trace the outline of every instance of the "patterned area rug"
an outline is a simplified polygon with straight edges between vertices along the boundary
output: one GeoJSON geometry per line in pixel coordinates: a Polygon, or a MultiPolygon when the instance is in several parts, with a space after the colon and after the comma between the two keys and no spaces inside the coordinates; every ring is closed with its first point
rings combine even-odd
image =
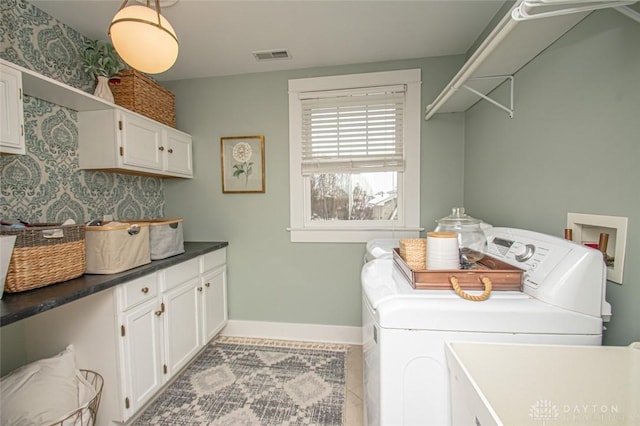
{"type": "Polygon", "coordinates": [[[136,421],[134,425],[194,425],[255,426],[278,425],[286,426],[301,425],[342,425],[344,417],[346,374],[346,357],[348,345],[306,343],[227,337],[219,337],[211,343],[147,409],[136,421]]]}

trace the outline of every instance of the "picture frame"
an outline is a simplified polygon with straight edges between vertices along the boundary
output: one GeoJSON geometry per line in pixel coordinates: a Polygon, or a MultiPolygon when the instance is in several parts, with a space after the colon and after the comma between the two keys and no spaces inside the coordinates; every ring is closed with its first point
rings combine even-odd
{"type": "Polygon", "coordinates": [[[220,142],[222,187],[222,193],[265,193],[265,158],[264,135],[255,135],[253,136],[235,136],[221,137],[220,142]]]}

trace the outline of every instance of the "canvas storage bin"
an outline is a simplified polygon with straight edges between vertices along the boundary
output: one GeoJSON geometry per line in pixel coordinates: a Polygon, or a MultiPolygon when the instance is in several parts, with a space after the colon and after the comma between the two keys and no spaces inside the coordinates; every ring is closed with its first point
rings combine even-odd
{"type": "Polygon", "coordinates": [[[110,274],[120,272],[150,263],[149,227],[148,223],[126,223],[108,223],[103,226],[86,226],[86,272],[93,274],[110,274]]]}
{"type": "MultiPolygon", "coordinates": [[[[145,223],[149,225],[150,251],[151,260],[158,260],[184,253],[183,218],[167,218],[165,219],[145,219],[134,222],[137,223],[145,223]]],[[[133,221],[126,220],[132,224],[133,221]]]]}
{"type": "Polygon", "coordinates": [[[44,224],[33,224],[29,227],[23,228],[2,228],[0,234],[4,236],[16,236],[15,243],[11,257],[5,282],[4,291],[9,292],[20,292],[37,288],[79,277],[85,272],[85,239],[84,224],[64,225],[60,224],[46,223],[44,224]]]}

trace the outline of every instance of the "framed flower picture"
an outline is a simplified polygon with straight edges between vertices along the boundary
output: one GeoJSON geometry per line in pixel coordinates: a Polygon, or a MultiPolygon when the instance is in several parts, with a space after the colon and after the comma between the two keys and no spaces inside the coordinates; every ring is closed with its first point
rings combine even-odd
{"type": "Polygon", "coordinates": [[[264,135],[258,135],[256,136],[241,136],[221,137],[220,141],[221,155],[222,187],[223,193],[265,193],[265,170],[264,135]]]}

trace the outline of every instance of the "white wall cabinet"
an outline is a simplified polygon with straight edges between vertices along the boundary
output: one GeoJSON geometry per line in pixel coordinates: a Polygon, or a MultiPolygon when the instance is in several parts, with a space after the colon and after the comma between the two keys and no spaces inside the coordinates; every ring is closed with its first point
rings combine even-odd
{"type": "Polygon", "coordinates": [[[115,422],[125,422],[140,411],[211,339],[220,332],[227,322],[226,283],[226,249],[223,248],[203,255],[48,311],[24,320],[27,351],[29,361],[50,356],[58,352],[71,343],[75,346],[78,366],[99,372],[105,381],[97,425],[111,425],[115,422]]]}
{"type": "Polygon", "coordinates": [[[190,135],[171,129],[166,130],[166,147],[167,155],[164,157],[165,159],[164,169],[169,173],[173,173],[178,175],[191,177],[193,176],[192,161],[192,139],[190,135]]]}
{"type": "Polygon", "coordinates": [[[0,153],[25,154],[22,93],[77,111],[79,115],[79,153],[80,169],[99,169],[116,172],[166,177],[192,178],[192,143],[190,135],[150,119],[76,88],[65,84],[13,63],[0,59],[0,104],[0,153]],[[96,112],[96,117],[88,118],[89,112],[96,112]]]}
{"type": "Polygon", "coordinates": [[[22,86],[22,73],[16,69],[0,64],[0,152],[7,154],[25,154],[24,122],[23,111],[22,86]]]}
{"type": "Polygon", "coordinates": [[[79,143],[79,164],[81,169],[98,169],[164,177],[193,178],[191,149],[191,136],[135,113],[118,109],[113,110],[83,111],[78,113],[79,143]]]}

